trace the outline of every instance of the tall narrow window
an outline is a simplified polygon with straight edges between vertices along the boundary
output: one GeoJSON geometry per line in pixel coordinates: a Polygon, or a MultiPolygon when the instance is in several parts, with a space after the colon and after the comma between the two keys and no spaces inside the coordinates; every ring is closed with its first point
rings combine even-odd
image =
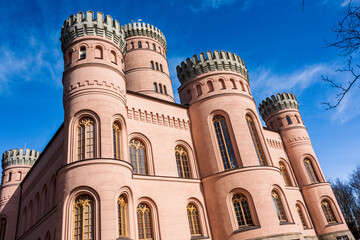
{"type": "Polygon", "coordinates": [[[69,51],[68,56],[68,64],[69,66],[72,62],[72,51],[69,51]]]}
{"type": "Polygon", "coordinates": [[[160,66],[160,71],[163,72],[163,68],[161,63],[160,66]]]}
{"type": "Polygon", "coordinates": [[[154,89],[155,90],[153,91],[158,92],[158,90],[157,83],[155,82],[153,83],[154,89]]]}
{"type": "Polygon", "coordinates": [[[225,171],[227,169],[237,168],[237,164],[230,137],[228,129],[225,118],[220,115],[218,115],[214,117],[213,122],[216,134],[218,144],[225,171]]]}
{"type": "Polygon", "coordinates": [[[298,123],[300,124],[300,122],[301,124],[300,119],[298,115],[295,115],[297,122],[298,123]]]}
{"type": "Polygon", "coordinates": [[[191,236],[200,236],[201,234],[199,221],[199,217],[198,210],[195,205],[190,203],[190,204],[187,205],[187,213],[189,225],[190,232],[191,236]]]}
{"type": "Polygon", "coordinates": [[[277,214],[279,220],[285,222],[287,221],[286,214],[285,216],[285,211],[282,203],[280,197],[276,191],[272,191],[272,197],[273,201],[277,214]]]}
{"type": "Polygon", "coordinates": [[[208,92],[210,92],[214,91],[213,83],[210,81],[207,82],[208,92]]]}
{"type": "Polygon", "coordinates": [[[184,178],[189,178],[191,177],[189,164],[188,155],[186,151],[183,147],[179,146],[178,145],[175,149],[175,154],[178,172],[178,176],[184,178]]]}
{"type": "Polygon", "coordinates": [[[138,48],[142,48],[142,44],[141,41],[138,41],[138,48]]]}
{"type": "Polygon", "coordinates": [[[134,49],[134,44],[135,43],[131,42],[131,49],[134,49]]]}
{"type": "Polygon", "coordinates": [[[120,155],[121,137],[121,128],[119,124],[120,123],[114,122],[113,125],[113,140],[114,154],[114,158],[116,159],[120,159],[120,155]]]}
{"type": "Polygon", "coordinates": [[[93,158],[95,154],[95,149],[94,144],[95,146],[94,122],[91,118],[85,117],[80,120],[77,129],[78,127],[78,160],[81,160],[93,158]]]}
{"type": "Polygon", "coordinates": [[[300,206],[298,205],[296,205],[296,209],[298,213],[300,220],[302,224],[303,228],[307,228],[306,222],[304,216],[304,215],[300,206]]]}
{"type": "Polygon", "coordinates": [[[103,51],[101,46],[96,46],[95,51],[95,58],[100,59],[104,58],[103,57],[103,51]]]}
{"type": "Polygon", "coordinates": [[[288,125],[292,124],[292,120],[291,120],[290,116],[287,115],[286,118],[288,125]]]}
{"type": "Polygon", "coordinates": [[[163,93],[162,84],[159,84],[159,89],[160,93],[163,93]]]}
{"type": "Polygon", "coordinates": [[[156,45],[154,44],[152,44],[154,52],[155,50],[156,52],[156,45]]]}
{"type": "Polygon", "coordinates": [[[118,199],[117,204],[118,202],[118,218],[119,224],[118,222],[119,228],[119,236],[122,237],[126,237],[127,235],[127,203],[125,198],[122,194],[118,199]]]}
{"type": "Polygon", "coordinates": [[[236,83],[235,80],[231,79],[230,81],[232,82],[233,88],[233,89],[237,89],[236,83]]]}
{"type": "Polygon", "coordinates": [[[8,177],[8,181],[9,183],[12,179],[12,172],[9,172],[8,177]]]}
{"type": "Polygon", "coordinates": [[[225,83],[223,79],[221,79],[219,80],[221,87],[221,89],[226,89],[226,87],[225,83]]]}
{"type": "Polygon", "coordinates": [[[155,70],[154,69],[154,63],[155,62],[151,61],[151,69],[155,70]]]}
{"type": "Polygon", "coordinates": [[[189,102],[192,98],[191,91],[189,88],[186,93],[187,93],[187,99],[189,102]]]}
{"type": "Polygon", "coordinates": [[[5,240],[6,228],[7,224],[7,220],[5,218],[1,218],[0,221],[0,240],[5,240]]]}
{"type": "Polygon", "coordinates": [[[246,115],[247,124],[251,135],[252,139],[257,155],[260,165],[266,165],[265,157],[264,152],[262,148],[258,134],[256,130],[254,122],[251,116],[250,115],[246,115]]]}
{"type": "Polygon", "coordinates": [[[197,96],[198,96],[202,95],[202,91],[200,83],[199,85],[196,85],[197,96]]]}
{"type": "Polygon", "coordinates": [[[165,85],[163,85],[164,90],[164,94],[167,95],[167,90],[165,85]]]}
{"type": "Polygon", "coordinates": [[[286,186],[291,186],[291,183],[288,172],[285,166],[281,161],[279,164],[279,167],[281,171],[284,181],[286,186]]]}
{"type": "Polygon", "coordinates": [[[239,228],[245,226],[254,225],[251,214],[248,201],[245,195],[241,194],[235,194],[232,199],[234,209],[237,221],[238,226],[239,228]]]}
{"type": "Polygon", "coordinates": [[[138,230],[138,235],[139,239],[152,239],[152,231],[151,212],[149,206],[145,204],[141,203],[140,203],[137,208],[137,212],[138,230]]]}
{"type": "Polygon", "coordinates": [[[243,82],[240,81],[240,83],[242,91],[246,91],[244,86],[243,82]]]}
{"type": "Polygon", "coordinates": [[[312,183],[318,183],[319,181],[317,176],[313,168],[312,162],[308,159],[305,159],[304,161],[304,165],[311,182],[312,183]]]}
{"type": "Polygon", "coordinates": [[[334,214],[329,202],[327,200],[324,200],[321,202],[321,206],[324,214],[328,223],[335,223],[338,221],[335,218],[334,214]]]}
{"type": "Polygon", "coordinates": [[[116,52],[112,50],[111,53],[111,62],[117,64],[117,61],[116,52]]]}
{"type": "Polygon", "coordinates": [[[81,47],[80,48],[79,59],[85,59],[86,57],[86,48],[87,47],[83,46],[81,47]]]}
{"type": "Polygon", "coordinates": [[[94,200],[90,196],[85,194],[80,196],[76,198],[73,211],[74,215],[74,228],[73,230],[74,240],[93,240],[94,238],[94,200]]]}
{"type": "Polygon", "coordinates": [[[155,65],[157,72],[159,69],[159,65],[156,61],[155,65]]]}
{"type": "Polygon", "coordinates": [[[131,163],[134,168],[134,174],[141,174],[145,175],[147,174],[146,167],[146,157],[145,150],[146,152],[145,146],[141,141],[137,139],[134,139],[130,141],[129,147],[130,153],[130,157],[131,163]]]}

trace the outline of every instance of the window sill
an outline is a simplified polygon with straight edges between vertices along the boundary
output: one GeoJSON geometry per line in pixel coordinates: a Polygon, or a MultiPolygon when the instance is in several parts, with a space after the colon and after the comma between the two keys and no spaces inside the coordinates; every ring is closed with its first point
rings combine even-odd
{"type": "Polygon", "coordinates": [[[246,231],[251,230],[258,229],[262,227],[260,226],[242,226],[244,227],[240,227],[234,231],[234,233],[246,231]]]}
{"type": "Polygon", "coordinates": [[[133,240],[131,238],[125,237],[120,237],[115,240],[133,240]]]}
{"type": "Polygon", "coordinates": [[[193,236],[189,239],[193,240],[204,239],[211,239],[209,237],[205,236],[193,236]]]}
{"type": "Polygon", "coordinates": [[[335,222],[337,223],[330,223],[325,226],[325,227],[329,227],[342,224],[344,223],[335,222]]]}
{"type": "Polygon", "coordinates": [[[280,225],[289,225],[296,224],[291,222],[280,221],[280,225]]]}

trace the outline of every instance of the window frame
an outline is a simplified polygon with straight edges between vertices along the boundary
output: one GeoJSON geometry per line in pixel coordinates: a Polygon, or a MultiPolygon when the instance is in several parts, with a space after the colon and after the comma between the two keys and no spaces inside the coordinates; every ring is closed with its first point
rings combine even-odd
{"type": "Polygon", "coordinates": [[[1,216],[0,219],[0,240],[4,240],[8,239],[6,238],[7,234],[8,222],[7,218],[5,216],[1,216]]]}
{"type": "Polygon", "coordinates": [[[291,214],[288,207],[287,202],[284,195],[282,191],[281,192],[278,188],[274,188],[271,192],[271,196],[275,212],[275,213],[280,224],[283,223],[290,223],[292,219],[291,216],[291,214]],[[284,219],[282,219],[281,214],[279,210],[278,206],[274,197],[274,193],[276,194],[280,202],[280,206],[282,207],[283,215],[284,215],[284,219]]]}
{"type": "Polygon", "coordinates": [[[114,122],[113,120],[112,127],[113,149],[114,159],[116,159],[121,160],[122,152],[122,126],[120,122],[115,120],[114,122]]]}
{"type": "Polygon", "coordinates": [[[322,180],[319,176],[317,169],[317,164],[315,169],[314,166],[314,159],[309,156],[305,156],[302,161],[303,164],[302,164],[306,174],[306,178],[307,178],[309,184],[314,184],[323,182],[322,181],[322,180]],[[310,166],[311,168],[308,169],[306,166],[310,166]],[[315,175],[315,179],[314,177],[315,175]],[[308,165],[305,165],[306,164],[308,165]]]}
{"type": "Polygon", "coordinates": [[[260,134],[259,133],[259,129],[257,126],[257,120],[255,123],[254,116],[251,115],[253,114],[247,113],[245,116],[245,118],[248,128],[253,144],[257,157],[261,166],[265,166],[269,165],[268,162],[266,153],[265,148],[266,145],[262,142],[264,142],[262,136],[264,135],[260,134]],[[263,159],[261,159],[261,155],[263,155],[263,159]],[[258,142],[257,144],[256,142],[256,137],[258,142]],[[251,122],[252,122],[253,126],[251,126],[251,122]],[[251,121],[249,123],[249,118],[251,121]]]}
{"type": "Polygon", "coordinates": [[[177,145],[174,150],[176,162],[177,167],[178,177],[182,178],[191,179],[192,177],[191,165],[190,163],[189,154],[187,151],[186,147],[185,147],[181,145],[177,145]],[[187,164],[188,172],[185,171],[186,166],[184,166],[183,161],[182,155],[185,154],[187,164]],[[179,159],[178,159],[177,155],[178,157],[177,152],[179,155],[179,159]],[[180,162],[180,167],[179,165],[180,162]]]}
{"type": "MultiPolygon", "coordinates": [[[[337,211],[337,209],[334,204],[334,203],[331,199],[327,198],[321,198],[320,205],[320,207],[322,211],[322,215],[325,221],[326,226],[327,225],[331,225],[340,223],[343,221],[341,221],[337,211]],[[328,217],[325,212],[323,207],[324,207],[323,203],[327,203],[328,205],[328,209],[326,210],[330,209],[332,214],[333,220],[334,221],[329,222],[328,217]]],[[[329,214],[329,212],[326,213],[329,214]]],[[[330,214],[329,217],[331,217],[330,214]]]]}

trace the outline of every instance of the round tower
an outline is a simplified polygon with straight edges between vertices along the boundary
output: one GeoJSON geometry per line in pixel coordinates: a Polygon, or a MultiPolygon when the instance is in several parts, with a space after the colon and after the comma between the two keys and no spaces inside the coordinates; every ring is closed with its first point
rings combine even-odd
{"type": "MultiPolygon", "coordinates": [[[[105,18],[102,13],[98,12],[94,15],[93,11],[87,11],[86,15],[81,12],[65,21],[61,31],[62,50],[64,55],[63,92],[63,102],[65,115],[63,127],[65,160],[64,165],[58,173],[57,178],[58,189],[57,202],[58,210],[57,229],[63,229],[63,231],[57,231],[56,239],[71,239],[77,234],[71,223],[74,221],[73,210],[76,202],[85,199],[93,204],[93,210],[96,228],[89,233],[89,238],[100,239],[115,239],[120,236],[111,228],[100,227],[100,223],[105,226],[117,218],[117,207],[114,203],[115,195],[122,186],[131,186],[132,172],[132,167],[128,160],[126,122],[126,83],[124,69],[125,45],[126,47],[124,28],[108,14],[105,18]]],[[[134,229],[128,229],[129,237],[134,238],[134,229]]]]}
{"type": "Polygon", "coordinates": [[[279,222],[272,197],[272,192],[276,191],[282,200],[286,199],[280,170],[274,166],[265,142],[264,133],[254,100],[251,94],[247,70],[243,60],[235,54],[223,51],[208,51],[183,62],[177,68],[178,78],[182,84],[179,90],[181,104],[189,106],[189,114],[191,121],[191,128],[201,177],[211,226],[214,239],[250,239],[254,238],[269,239],[301,239],[299,226],[292,224],[290,209],[285,213],[288,217],[279,222]],[[274,232],[278,233],[275,237],[274,232]]]}
{"type": "Polygon", "coordinates": [[[298,103],[294,94],[288,93],[279,93],[275,96],[273,95],[262,102],[259,106],[259,111],[268,128],[280,132],[290,161],[300,187],[317,232],[321,239],[335,239],[335,237],[348,236],[350,240],[352,236],[348,229],[330,185],[326,180],[315,154],[311,141],[306,128],[300,116],[298,103]]]}
{"type": "Polygon", "coordinates": [[[169,73],[168,64],[166,56],[167,50],[167,46],[164,34],[158,29],[152,25],[141,22],[124,24],[127,47],[125,61],[125,72],[127,84],[127,90],[143,94],[164,100],[174,102],[172,85],[169,73]]]}
{"type": "Polygon", "coordinates": [[[15,239],[15,234],[16,230],[18,209],[19,201],[20,190],[19,185],[35,162],[40,156],[40,152],[34,150],[26,149],[25,151],[21,148],[20,150],[16,149],[7,151],[3,153],[2,160],[2,176],[0,194],[0,210],[1,214],[0,216],[1,220],[4,217],[7,221],[6,226],[6,239],[15,239]]]}

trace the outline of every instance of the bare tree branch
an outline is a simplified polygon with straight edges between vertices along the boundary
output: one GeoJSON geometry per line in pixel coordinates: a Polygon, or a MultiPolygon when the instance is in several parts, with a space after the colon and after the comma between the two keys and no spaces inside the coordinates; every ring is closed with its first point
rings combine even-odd
{"type": "Polygon", "coordinates": [[[323,104],[327,105],[327,110],[335,108],[338,106],[345,96],[356,82],[360,76],[360,74],[356,73],[354,69],[354,65],[358,69],[360,69],[360,65],[358,64],[352,65],[352,54],[356,54],[360,47],[360,6],[351,6],[352,1],[350,1],[346,10],[345,11],[345,17],[339,22],[337,26],[333,27],[332,31],[336,33],[336,41],[332,42],[325,41],[328,47],[335,47],[337,51],[340,56],[348,56],[348,63],[346,68],[342,69],[338,69],[337,72],[345,72],[349,73],[353,76],[352,80],[347,82],[345,87],[328,78],[328,77],[321,76],[323,81],[329,83],[331,87],[337,88],[340,92],[336,94],[336,103],[332,104],[329,102],[324,102],[323,104]]]}

